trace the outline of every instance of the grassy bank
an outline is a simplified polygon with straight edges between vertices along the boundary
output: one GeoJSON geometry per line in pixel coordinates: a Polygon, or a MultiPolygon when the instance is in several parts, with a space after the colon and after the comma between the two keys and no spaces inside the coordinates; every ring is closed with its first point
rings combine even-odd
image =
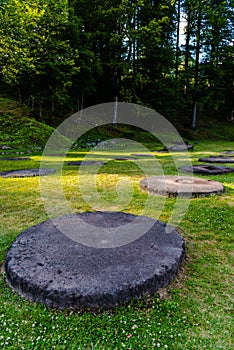
{"type": "MultiPolygon", "coordinates": [[[[185,240],[187,256],[177,279],[167,288],[160,291],[153,296],[147,296],[142,300],[104,312],[78,312],[49,310],[45,306],[32,303],[15,294],[6,284],[3,267],[1,271],[0,288],[0,348],[5,349],[137,349],[184,349],[229,350],[233,349],[232,334],[234,325],[232,316],[233,296],[232,292],[233,284],[233,235],[234,219],[233,214],[234,196],[233,174],[204,177],[220,181],[225,185],[225,192],[219,196],[192,199],[186,212],[178,226],[185,240]]],[[[2,266],[8,249],[18,234],[25,229],[48,218],[40,195],[39,177],[20,179],[0,178],[0,262],[2,266]]],[[[142,171],[131,162],[111,161],[100,168],[97,181],[98,192],[108,201],[116,200],[116,185],[119,180],[132,181],[134,189],[133,199],[121,210],[140,215],[147,197],[139,188],[139,180],[144,176],[142,171]]],[[[66,197],[70,202],[74,212],[78,212],[90,210],[90,204],[85,202],[77,185],[77,168],[64,165],[63,172],[63,187],[66,197]]],[[[225,150],[234,148],[233,142],[205,142],[201,141],[190,154],[193,163],[197,163],[198,156],[216,155],[225,150]]],[[[0,161],[0,171],[18,168],[39,167],[41,157],[35,154],[30,161],[15,162],[0,161]]],[[[156,157],[165,174],[174,174],[175,170],[170,155],[162,152],[156,157]]],[[[168,221],[171,216],[176,199],[166,199],[159,220],[168,221]]],[[[161,199],[152,196],[148,212],[149,216],[157,218],[158,213],[156,209],[161,199]]],[[[67,160],[82,160],[86,154],[85,150],[78,152],[74,151],[69,154],[67,160]]],[[[97,156],[102,160],[107,156],[104,149],[97,156]]],[[[51,158],[51,164],[62,160],[58,157],[51,158]]],[[[83,179],[89,174],[89,170],[83,170],[83,179]]],[[[120,155],[129,155],[122,150],[120,155]]],[[[52,177],[56,179],[59,175],[55,173],[52,177]]],[[[177,156],[183,159],[183,152],[177,156]]]]}

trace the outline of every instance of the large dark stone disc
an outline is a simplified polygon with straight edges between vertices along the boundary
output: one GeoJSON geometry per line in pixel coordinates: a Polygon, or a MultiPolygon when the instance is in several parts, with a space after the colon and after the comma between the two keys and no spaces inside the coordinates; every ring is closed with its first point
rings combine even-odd
{"type": "Polygon", "coordinates": [[[180,167],[180,169],[186,172],[204,175],[217,175],[224,174],[232,172],[234,172],[234,168],[227,167],[221,166],[210,165],[204,164],[206,165],[202,165],[184,166],[180,167]]]}
{"type": "Polygon", "coordinates": [[[200,158],[197,160],[201,162],[216,163],[234,163],[234,157],[220,156],[211,156],[213,157],[204,158],[200,158]]]}
{"type": "MultiPolygon", "coordinates": [[[[153,293],[159,289],[168,285],[176,276],[185,254],[184,240],[174,227],[166,231],[166,224],[146,217],[140,217],[147,221],[152,220],[151,227],[146,233],[136,240],[125,245],[114,248],[99,248],[83,245],[72,240],[58,230],[51,220],[46,221],[28,229],[18,236],[7,253],[5,267],[7,282],[16,292],[32,301],[44,303],[49,307],[78,309],[95,308],[110,308],[129,301],[133,298],[139,298],[148,293],[153,293]]],[[[69,215],[62,217],[65,226],[78,218],[86,223],[100,227],[118,227],[122,231],[122,226],[135,220],[138,216],[120,212],[95,212],[69,215]]],[[[76,227],[76,230],[81,231],[86,228],[81,224],[76,227]]]]}
{"type": "Polygon", "coordinates": [[[215,194],[221,194],[224,190],[224,186],[220,182],[209,180],[199,178],[190,176],[175,176],[169,175],[167,176],[157,176],[147,177],[140,181],[140,187],[144,190],[155,195],[161,195],[169,197],[178,196],[191,197],[189,196],[200,197],[207,196],[215,194]]]}
{"type": "Polygon", "coordinates": [[[15,178],[31,177],[38,176],[44,176],[55,173],[55,169],[45,168],[41,168],[39,169],[31,169],[15,170],[5,171],[0,173],[0,176],[6,178],[10,177],[15,178]]]}

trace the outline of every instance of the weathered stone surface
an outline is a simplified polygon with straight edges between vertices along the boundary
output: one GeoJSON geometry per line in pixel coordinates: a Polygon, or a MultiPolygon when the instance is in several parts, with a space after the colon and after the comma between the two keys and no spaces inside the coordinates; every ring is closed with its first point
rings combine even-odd
{"type": "Polygon", "coordinates": [[[1,158],[0,161],[2,160],[11,161],[24,161],[32,159],[29,157],[4,157],[6,158],[1,158]]]}
{"type": "Polygon", "coordinates": [[[167,146],[163,149],[166,151],[173,152],[179,152],[188,150],[192,150],[193,149],[193,145],[186,142],[187,143],[178,143],[167,146]]]}
{"type": "Polygon", "coordinates": [[[213,156],[211,157],[204,158],[200,158],[197,160],[201,162],[216,163],[234,163],[234,157],[220,156],[213,156]]]}
{"type": "MultiPolygon", "coordinates": [[[[110,308],[129,301],[133,298],[140,298],[146,293],[153,293],[159,289],[168,285],[176,276],[180,265],[185,255],[184,241],[175,228],[171,227],[170,232],[166,231],[166,224],[146,217],[142,217],[148,220],[152,220],[151,228],[142,236],[133,242],[114,248],[96,248],[80,244],[72,240],[58,230],[50,219],[23,232],[17,237],[7,253],[5,267],[7,282],[12,288],[22,296],[36,302],[44,303],[49,307],[79,309],[94,308],[110,308]]],[[[132,222],[139,217],[130,214],[119,212],[94,212],[69,215],[62,217],[65,226],[77,217],[86,223],[100,227],[113,227],[122,230],[122,226],[132,222]]],[[[81,224],[76,226],[74,230],[82,231],[86,227],[81,224]]]]}
{"type": "Polygon", "coordinates": [[[136,158],[132,157],[126,157],[118,156],[120,157],[116,157],[113,159],[121,161],[126,160],[133,160],[136,158]]]}
{"type": "Polygon", "coordinates": [[[131,154],[132,155],[130,156],[143,158],[148,157],[154,157],[154,155],[150,154],[131,154]]]}
{"type": "Polygon", "coordinates": [[[186,172],[204,175],[210,174],[213,175],[218,175],[227,173],[234,172],[234,168],[226,167],[222,166],[208,165],[194,165],[192,166],[184,166],[180,167],[180,169],[186,172]]]}
{"type": "Polygon", "coordinates": [[[208,196],[214,194],[221,194],[224,190],[224,186],[220,182],[198,178],[190,176],[171,176],[158,176],[148,177],[140,181],[140,187],[144,190],[156,195],[161,195],[171,197],[175,196],[194,197],[199,197],[208,196]]]}
{"type": "Polygon", "coordinates": [[[45,168],[41,169],[31,169],[15,170],[5,171],[0,173],[0,176],[6,178],[10,177],[17,178],[30,177],[39,176],[43,176],[55,173],[55,170],[53,169],[48,168],[45,168]]]}
{"type": "Polygon", "coordinates": [[[67,163],[67,165],[72,166],[86,166],[99,165],[103,165],[106,163],[103,161],[71,161],[67,163]]]}

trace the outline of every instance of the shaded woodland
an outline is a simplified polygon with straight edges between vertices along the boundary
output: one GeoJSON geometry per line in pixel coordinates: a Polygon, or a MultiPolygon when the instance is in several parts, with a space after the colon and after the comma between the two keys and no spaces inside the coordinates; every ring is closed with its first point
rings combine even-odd
{"type": "Polygon", "coordinates": [[[39,119],[55,120],[92,105],[112,101],[121,101],[137,103],[153,108],[172,121],[179,120],[195,128],[197,117],[204,118],[208,115],[214,118],[233,120],[233,83],[234,79],[233,58],[233,22],[234,16],[233,1],[211,0],[180,0],[176,1],[162,0],[158,1],[136,0],[131,1],[119,0],[0,0],[0,92],[12,94],[22,103],[26,103],[31,109],[34,116],[39,119]]]}

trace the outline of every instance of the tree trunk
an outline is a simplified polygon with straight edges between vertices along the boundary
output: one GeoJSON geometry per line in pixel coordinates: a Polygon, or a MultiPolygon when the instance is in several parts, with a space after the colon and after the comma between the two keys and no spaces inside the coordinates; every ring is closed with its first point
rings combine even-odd
{"type": "Polygon", "coordinates": [[[200,51],[201,31],[201,22],[202,18],[201,11],[201,4],[199,1],[198,14],[197,24],[196,35],[196,49],[195,66],[195,70],[194,87],[193,106],[193,116],[192,121],[191,128],[196,128],[197,112],[197,104],[198,94],[199,74],[199,65],[200,51]]]}
{"type": "Polygon", "coordinates": [[[115,125],[117,124],[117,120],[118,106],[118,95],[116,95],[115,98],[114,107],[113,120],[112,124],[115,125]]]}
{"type": "Polygon", "coordinates": [[[197,120],[197,101],[194,101],[193,110],[193,116],[192,121],[191,128],[194,129],[196,128],[197,120]]]}
{"type": "Polygon", "coordinates": [[[187,98],[188,90],[188,71],[189,63],[190,49],[189,44],[190,46],[190,37],[191,19],[191,10],[189,6],[187,9],[187,19],[186,34],[185,51],[185,79],[184,92],[185,98],[187,98]]]}
{"type": "Polygon", "coordinates": [[[39,107],[39,116],[41,120],[42,118],[42,105],[40,102],[39,107]]]}
{"type": "Polygon", "coordinates": [[[21,90],[19,86],[18,88],[18,96],[20,106],[22,103],[22,99],[21,90]]]}
{"type": "Polygon", "coordinates": [[[177,29],[176,46],[176,81],[178,78],[179,62],[179,45],[180,29],[180,6],[181,8],[180,0],[178,0],[177,13],[177,29]]]}

